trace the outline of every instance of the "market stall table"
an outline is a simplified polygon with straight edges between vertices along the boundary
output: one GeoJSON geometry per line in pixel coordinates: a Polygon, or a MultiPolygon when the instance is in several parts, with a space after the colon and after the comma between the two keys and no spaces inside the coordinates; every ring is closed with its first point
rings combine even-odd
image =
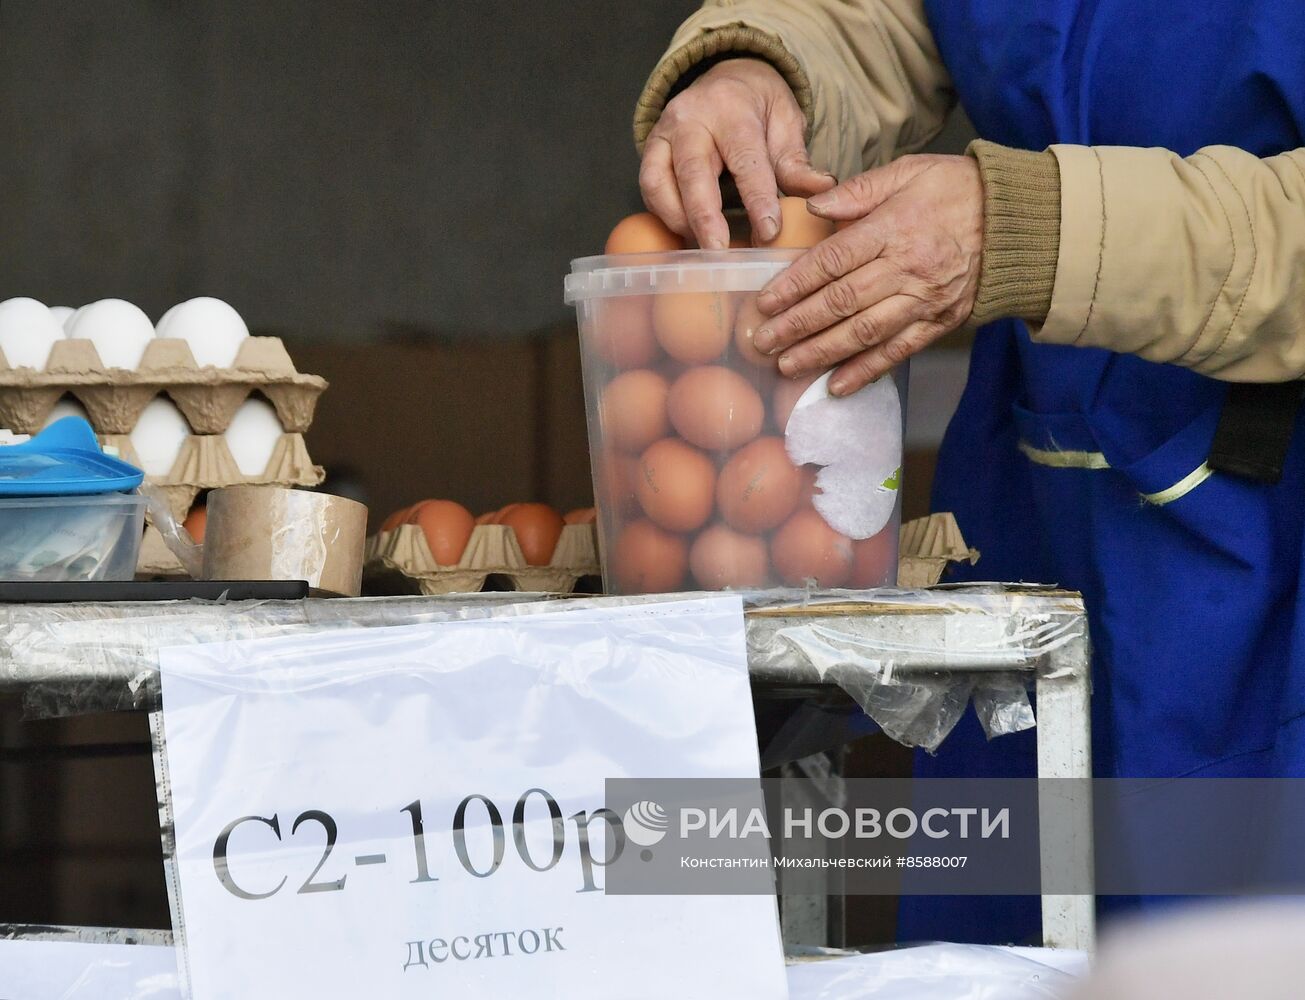
{"type": "MultiPolygon", "coordinates": [[[[1053,589],[986,586],[910,591],[760,593],[745,596],[749,662],[757,704],[818,702],[851,697],[892,737],[912,745],[937,746],[973,694],[983,722],[994,735],[1015,731],[1033,723],[1024,688],[1034,688],[1037,707],[1038,777],[1090,779],[1090,642],[1081,597],[1053,589]]],[[[560,606],[554,597],[517,593],[488,593],[462,596],[287,601],[0,605],[0,695],[20,698],[28,717],[53,717],[103,711],[152,711],[159,703],[157,651],[166,646],[252,638],[322,629],[394,626],[497,614],[535,614],[560,606]]],[[[1085,784],[1063,783],[1074,790],[1040,802],[1042,871],[1092,885],[1092,803],[1085,784]]],[[[1043,895],[1043,943],[1054,947],[1091,949],[1095,936],[1091,895],[1043,895]]],[[[801,898],[783,902],[785,940],[802,943],[837,942],[838,906],[801,898]]],[[[665,598],[605,599],[629,603],[665,598]]]]}

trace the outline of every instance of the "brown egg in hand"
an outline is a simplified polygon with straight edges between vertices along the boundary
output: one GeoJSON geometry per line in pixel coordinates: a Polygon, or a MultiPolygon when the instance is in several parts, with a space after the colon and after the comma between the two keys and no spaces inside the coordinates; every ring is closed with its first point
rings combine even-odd
{"type": "Polygon", "coordinates": [[[653,213],[644,212],[632,215],[620,221],[612,231],[607,239],[604,252],[609,255],[618,254],[647,253],[676,251],[684,249],[684,239],[670,229],[653,213]]]}
{"type": "Polygon", "coordinates": [[[726,525],[717,523],[703,530],[693,542],[689,555],[689,563],[692,576],[698,585],[709,590],[752,588],[765,586],[768,576],[768,550],[764,539],[734,531],[726,525]]]}
{"type": "Polygon", "coordinates": [[[599,405],[599,414],[605,440],[616,447],[629,452],[641,452],[655,441],[665,436],[669,429],[667,406],[669,387],[665,377],[646,369],[637,369],[617,375],[603,391],[599,405]]]}
{"type": "Polygon", "coordinates": [[[847,583],[851,574],[853,562],[852,540],[832,529],[814,509],[804,508],[797,511],[774,535],[771,545],[771,557],[777,574],[784,583],[793,586],[803,586],[808,580],[823,588],[838,588],[847,583]]]}
{"type": "Polygon", "coordinates": [[[545,566],[549,564],[564,526],[563,518],[550,506],[540,503],[518,503],[507,508],[501,513],[500,524],[512,528],[527,563],[533,566],[545,566]]]}
{"type": "Polygon", "coordinates": [[[751,365],[759,368],[777,370],[779,353],[772,355],[763,354],[754,346],[753,339],[756,333],[769,317],[764,316],[756,306],[756,294],[749,293],[740,301],[734,328],[734,347],[736,355],[742,360],[751,365]]]}
{"type": "Polygon", "coordinates": [[[653,316],[655,335],[662,348],[674,359],[689,364],[706,364],[721,357],[733,336],[734,318],[734,298],[729,292],[665,292],[654,297],[653,316]]]}
{"type": "Polygon", "coordinates": [[[782,197],[780,201],[781,229],[778,235],[772,241],[760,245],[772,249],[790,248],[796,249],[813,247],[835,232],[834,223],[809,213],[805,199],[798,197],[782,197]]]}
{"type": "Polygon", "coordinates": [[[687,546],[683,538],[678,535],[668,532],[647,520],[637,520],[626,526],[616,538],[609,561],[609,569],[617,592],[625,594],[659,593],[679,590],[683,583],[688,561],[687,546]]]}
{"type": "Polygon", "coordinates": [[[439,566],[454,566],[459,562],[475,524],[475,519],[461,504],[447,500],[426,500],[417,504],[410,510],[407,523],[414,524],[422,529],[432,556],[439,566]]]}
{"type": "Polygon", "coordinates": [[[650,446],[641,457],[638,481],[636,487],[639,503],[649,519],[664,529],[675,532],[691,532],[702,526],[712,514],[716,481],[715,465],[705,454],[680,440],[667,438],[650,446]]]}
{"type": "Polygon", "coordinates": [[[671,424],[681,436],[694,445],[712,451],[736,448],[756,437],[764,421],[764,406],[758,393],[743,375],[721,366],[705,366],[690,369],[678,378],[669,391],[667,409],[671,424]]]}
{"type": "Polygon", "coordinates": [[[763,437],[743,447],[728,460],[720,473],[717,486],[717,503],[721,516],[730,527],[746,533],[759,534],[775,528],[785,521],[799,504],[803,478],[787,455],[782,439],[775,437],[763,437]]]}

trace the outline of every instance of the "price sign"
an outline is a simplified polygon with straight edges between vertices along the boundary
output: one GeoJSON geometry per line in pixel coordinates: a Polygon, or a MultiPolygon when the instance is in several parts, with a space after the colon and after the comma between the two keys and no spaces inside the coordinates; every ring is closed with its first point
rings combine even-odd
{"type": "Polygon", "coordinates": [[[756,778],[759,770],[740,600],[722,597],[621,608],[591,607],[513,617],[317,634],[168,649],[161,652],[167,784],[175,834],[174,896],[183,987],[194,1000],[243,996],[518,998],[586,995],[784,998],[786,987],[774,899],[764,896],[621,896],[604,894],[604,870],[626,847],[621,817],[603,807],[604,779],[625,777],[756,778]]]}

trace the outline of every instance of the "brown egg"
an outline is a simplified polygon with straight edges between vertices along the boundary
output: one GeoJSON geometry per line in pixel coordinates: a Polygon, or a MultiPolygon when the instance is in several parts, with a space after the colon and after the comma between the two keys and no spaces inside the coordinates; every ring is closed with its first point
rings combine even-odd
{"type": "Polygon", "coordinates": [[[688,562],[687,545],[683,537],[666,531],[649,521],[640,519],[627,525],[619,534],[614,544],[608,566],[615,592],[623,594],[639,594],[677,591],[682,587],[688,562]]]}
{"type": "Polygon", "coordinates": [[[606,442],[627,452],[640,452],[669,432],[669,424],[667,411],[668,383],[661,375],[646,369],[636,369],[617,376],[604,388],[599,405],[600,424],[606,442]]]}
{"type": "Polygon", "coordinates": [[[647,516],[659,526],[673,532],[691,532],[702,526],[709,518],[713,509],[716,480],[715,466],[705,454],[682,441],[667,437],[651,446],[642,454],[636,490],[639,502],[647,516]]]}
{"type": "Polygon", "coordinates": [[[773,391],[771,414],[773,424],[778,432],[783,434],[793,409],[804,392],[823,372],[800,377],[796,379],[781,379],[773,391]]]}
{"type": "Polygon", "coordinates": [[[563,521],[565,525],[576,525],[593,524],[596,522],[597,514],[595,507],[582,508],[575,509],[566,513],[563,517],[563,521]]]}
{"type": "Polygon", "coordinates": [[[897,530],[891,525],[872,537],[853,542],[853,567],[849,586],[858,589],[866,589],[892,585],[896,579],[897,547],[897,530]]]}
{"type": "Polygon", "coordinates": [[[733,334],[734,316],[734,298],[727,292],[683,292],[660,294],[654,297],[653,318],[656,337],[662,347],[672,358],[690,364],[705,364],[719,358],[725,350],[733,334]]]}
{"type": "Polygon", "coordinates": [[[771,249],[788,248],[811,248],[835,232],[833,223],[813,215],[807,209],[806,199],[798,197],[785,197],[780,199],[781,230],[774,240],[761,245],[771,249]]]}
{"type": "Polygon", "coordinates": [[[388,516],[382,523],[380,530],[386,532],[393,531],[399,526],[407,521],[408,516],[411,512],[411,507],[406,507],[395,511],[388,516]]]}
{"type": "Polygon", "coordinates": [[[475,518],[474,524],[478,526],[481,525],[493,525],[498,523],[499,513],[497,510],[483,513],[475,518]]]}
{"type": "Polygon", "coordinates": [[[651,213],[644,212],[627,217],[617,224],[607,239],[604,252],[608,254],[620,254],[666,252],[684,249],[684,240],[667,227],[661,220],[651,213]]]}
{"type": "Polygon", "coordinates": [[[717,523],[703,530],[693,543],[689,553],[690,570],[697,584],[706,589],[715,590],[729,588],[753,588],[765,586],[768,579],[769,562],[766,542],[762,538],[737,532],[725,525],[717,523]]]}
{"type": "Polygon", "coordinates": [[[533,566],[546,566],[551,560],[564,524],[562,517],[550,506],[540,503],[519,503],[507,508],[501,515],[500,524],[513,529],[527,563],[533,566]]]}
{"type": "Polygon", "coordinates": [[[183,523],[183,527],[196,544],[203,544],[205,537],[207,517],[206,505],[201,504],[194,507],[188,514],[183,523]]]}
{"type": "Polygon", "coordinates": [[[410,511],[407,523],[418,525],[422,530],[431,553],[438,565],[453,566],[459,562],[475,524],[475,519],[461,504],[446,500],[426,500],[415,505],[410,511]]]}
{"type": "Polygon", "coordinates": [[[660,352],[653,330],[652,297],[647,295],[617,296],[595,300],[593,314],[582,327],[584,347],[588,353],[606,363],[620,369],[644,367],[652,363],[660,352]]]}
{"type": "Polygon", "coordinates": [[[853,547],[850,539],[832,529],[814,509],[800,509],[775,533],[771,545],[771,554],[776,573],[784,583],[793,586],[803,586],[807,580],[812,580],[821,588],[837,588],[847,583],[851,574],[853,562],[853,547]]]}
{"type": "Polygon", "coordinates": [[[621,453],[611,449],[605,449],[597,464],[597,480],[599,485],[596,503],[598,509],[617,517],[624,517],[637,507],[637,487],[640,465],[638,457],[621,453]]]}
{"type": "Polygon", "coordinates": [[[754,335],[767,319],[756,307],[756,294],[749,293],[741,299],[734,327],[734,346],[737,357],[751,365],[766,369],[777,370],[779,354],[766,355],[757,350],[753,343],[754,335]]]}
{"type": "Polygon", "coordinates": [[[759,534],[777,527],[791,515],[799,502],[803,478],[787,455],[782,439],[775,437],[763,437],[745,446],[732,456],[721,471],[717,486],[717,503],[722,517],[729,526],[743,532],[759,534]]]}
{"type": "Polygon", "coordinates": [[[671,424],[679,434],[692,444],[710,451],[728,450],[744,444],[757,436],[764,421],[764,406],[755,388],[740,374],[722,366],[705,366],[690,369],[677,379],[671,388],[667,400],[667,410],[671,424]]]}

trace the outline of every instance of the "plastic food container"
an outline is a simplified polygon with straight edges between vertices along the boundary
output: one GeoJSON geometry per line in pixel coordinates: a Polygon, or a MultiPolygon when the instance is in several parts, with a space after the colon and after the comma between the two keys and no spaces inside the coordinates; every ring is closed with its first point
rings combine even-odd
{"type": "Polygon", "coordinates": [[[828,372],[792,380],[780,376],[775,359],[756,352],[749,339],[761,321],[755,306],[755,293],[803,252],[790,250],[728,250],[588,257],[573,261],[564,299],[577,307],[602,565],[607,591],[614,594],[807,586],[864,589],[896,583],[906,365],[850,397],[835,399],[827,393],[828,372]]]}
{"type": "Polygon", "coordinates": [[[144,527],[146,500],[134,493],[144,476],[138,469],[102,453],[89,424],[78,418],[65,418],[25,443],[0,446],[0,581],[127,581],[133,578],[144,527]]]}

